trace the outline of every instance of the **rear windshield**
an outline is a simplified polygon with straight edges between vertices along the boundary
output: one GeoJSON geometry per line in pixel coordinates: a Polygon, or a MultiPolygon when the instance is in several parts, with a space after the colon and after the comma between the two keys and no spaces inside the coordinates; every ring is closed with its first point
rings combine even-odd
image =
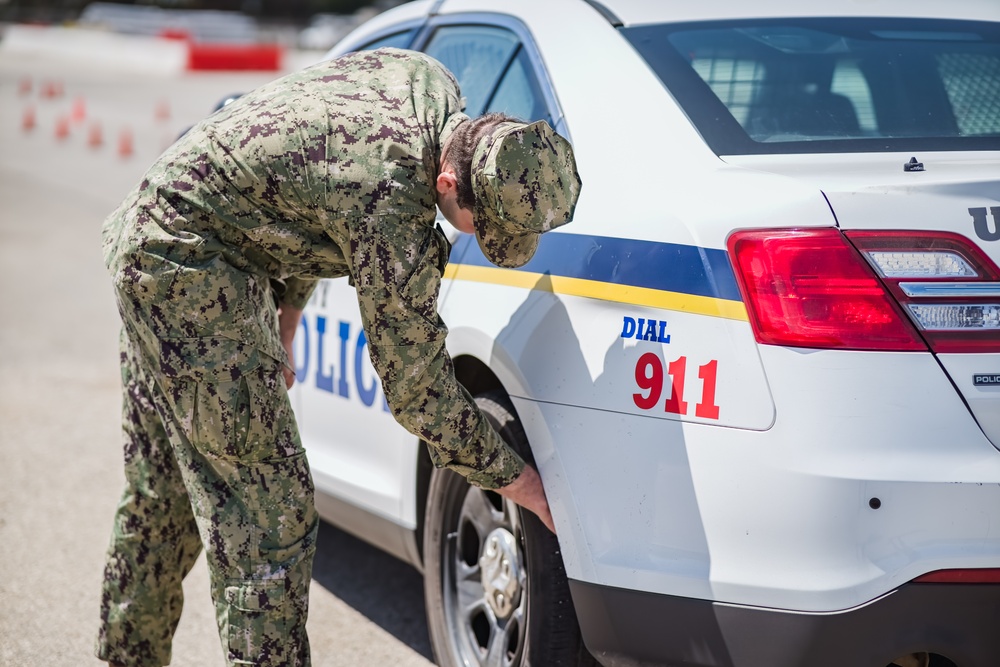
{"type": "Polygon", "coordinates": [[[1000,24],[964,21],[869,19],[802,19],[650,25],[622,28],[623,34],[649,64],[717,154],[949,150],[1000,150],[1000,24]]]}

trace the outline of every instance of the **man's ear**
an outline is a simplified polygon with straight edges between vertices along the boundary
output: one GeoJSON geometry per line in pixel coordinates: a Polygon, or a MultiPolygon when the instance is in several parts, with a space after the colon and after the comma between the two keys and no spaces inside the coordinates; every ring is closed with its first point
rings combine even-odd
{"type": "Polygon", "coordinates": [[[454,168],[450,165],[446,163],[437,177],[436,182],[436,189],[439,194],[445,196],[450,193],[457,192],[457,179],[454,172],[454,168]]]}

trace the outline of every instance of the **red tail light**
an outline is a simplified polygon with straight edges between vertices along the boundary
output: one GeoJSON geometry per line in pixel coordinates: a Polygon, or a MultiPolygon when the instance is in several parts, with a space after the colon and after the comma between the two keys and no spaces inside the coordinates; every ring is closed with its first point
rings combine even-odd
{"type": "Polygon", "coordinates": [[[851,246],[837,228],[801,230],[763,230],[736,232],[728,239],[728,248],[756,338],[760,343],[800,347],[873,350],[918,351],[928,349],[919,334],[863,257],[851,246]]]}
{"type": "Polygon", "coordinates": [[[1000,584],[1000,569],[985,568],[983,569],[961,569],[939,570],[928,573],[914,579],[913,583],[979,583],[1000,584]]]}

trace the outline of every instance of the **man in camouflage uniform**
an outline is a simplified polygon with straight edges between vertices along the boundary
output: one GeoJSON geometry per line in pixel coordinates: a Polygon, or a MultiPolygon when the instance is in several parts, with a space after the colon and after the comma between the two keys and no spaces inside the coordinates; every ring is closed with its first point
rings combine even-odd
{"type": "Polygon", "coordinates": [[[500,266],[520,266],[534,254],[539,233],[570,221],[580,186],[570,146],[543,122],[526,125],[499,116],[470,120],[462,114],[457,82],[439,63],[421,54],[390,49],[355,54],[293,74],[246,95],[196,126],[154,164],[143,180],[104,224],[104,250],[124,324],[122,338],[126,488],[118,508],[104,578],[98,657],[115,665],[166,666],[182,603],[181,582],[202,548],[206,549],[220,634],[229,665],[309,665],[305,624],[317,523],[311,478],[286,392],[292,381],[291,343],[304,307],[318,278],[349,276],[356,288],[371,357],[397,421],[429,444],[436,465],[452,467],[480,487],[493,488],[552,523],[538,474],[503,443],[455,378],[435,302],[450,246],[435,224],[435,206],[460,230],[476,234],[483,252],[500,266]],[[283,284],[277,310],[272,285],[283,284]]]}

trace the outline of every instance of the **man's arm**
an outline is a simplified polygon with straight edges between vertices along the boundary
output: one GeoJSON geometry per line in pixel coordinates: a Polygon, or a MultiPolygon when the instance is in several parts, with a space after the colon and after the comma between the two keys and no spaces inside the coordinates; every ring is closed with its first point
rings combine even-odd
{"type": "Polygon", "coordinates": [[[287,390],[293,386],[295,379],[295,364],[293,350],[293,341],[302,316],[303,309],[295,307],[283,302],[278,308],[278,319],[280,339],[288,358],[288,365],[282,368],[287,390]]]}
{"type": "Polygon", "coordinates": [[[288,364],[283,370],[287,390],[291,388],[295,380],[295,366],[293,350],[293,340],[301,319],[303,309],[318,284],[318,279],[292,277],[277,286],[281,289],[276,292],[278,301],[278,314],[279,336],[288,358],[288,364]]]}
{"type": "Polygon", "coordinates": [[[414,221],[372,216],[358,219],[352,231],[352,268],[371,359],[382,381],[383,388],[394,417],[404,428],[428,443],[434,465],[454,470],[478,487],[495,490],[538,515],[551,530],[552,521],[539,476],[500,437],[455,377],[452,361],[445,347],[447,329],[437,313],[437,298],[448,246],[440,232],[414,221]]]}
{"type": "Polygon", "coordinates": [[[551,532],[556,532],[548,503],[540,477],[535,469],[531,466],[526,464],[520,476],[507,486],[497,489],[496,492],[512,501],[518,505],[531,511],[538,517],[551,532]]]}

